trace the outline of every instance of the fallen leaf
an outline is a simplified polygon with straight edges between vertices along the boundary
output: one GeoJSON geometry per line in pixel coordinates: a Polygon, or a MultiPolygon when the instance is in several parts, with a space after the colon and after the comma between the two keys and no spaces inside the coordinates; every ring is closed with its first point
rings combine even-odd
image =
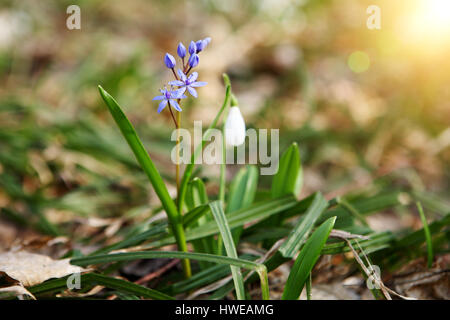
{"type": "Polygon", "coordinates": [[[70,264],[70,259],[54,260],[49,257],[44,255],[31,253],[25,251],[11,252],[12,251],[0,254],[0,272],[4,272],[10,277],[18,281],[25,287],[36,285],[52,278],[59,278],[70,274],[83,272],[88,270],[70,264]]]}
{"type": "Polygon", "coordinates": [[[19,297],[20,300],[23,300],[23,296],[27,295],[31,297],[34,301],[35,300],[37,299],[27,290],[22,286],[20,285],[16,285],[12,286],[3,288],[0,288],[0,293],[10,293],[15,296],[19,297]]]}

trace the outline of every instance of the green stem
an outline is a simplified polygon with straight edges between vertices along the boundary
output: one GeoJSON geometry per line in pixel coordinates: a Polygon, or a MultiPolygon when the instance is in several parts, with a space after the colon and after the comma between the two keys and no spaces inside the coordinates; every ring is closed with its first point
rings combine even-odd
{"type": "Polygon", "coordinates": [[[423,226],[424,231],[426,240],[427,248],[427,262],[428,268],[432,268],[433,258],[433,254],[432,241],[430,231],[428,225],[422,206],[420,202],[416,202],[416,205],[418,209],[423,226]]]}
{"type": "Polygon", "coordinates": [[[191,161],[186,167],[184,174],[182,178],[178,200],[178,211],[181,215],[183,211],[184,199],[186,195],[187,185],[192,175],[193,170],[195,165],[195,160],[200,153],[202,151],[206,141],[208,140],[211,134],[212,129],[216,127],[218,121],[227,105],[228,105],[230,99],[231,87],[229,84],[229,77],[225,74],[223,75],[226,86],[226,92],[224,101],[221,108],[213,121],[207,130],[204,134],[202,138],[202,142],[196,147],[194,153],[191,157],[191,161]]]}
{"type": "Polygon", "coordinates": [[[176,180],[177,192],[177,196],[179,195],[180,183],[180,154],[179,156],[180,148],[180,130],[181,120],[181,112],[178,112],[177,115],[177,119],[176,123],[177,127],[177,132],[176,151],[176,180]]]}
{"type": "Polygon", "coordinates": [[[262,263],[256,270],[258,274],[260,279],[262,296],[262,300],[270,300],[269,285],[268,281],[267,268],[262,263]]]}
{"type": "MultiPolygon", "coordinates": [[[[222,161],[220,169],[220,176],[219,195],[219,199],[225,206],[225,199],[226,179],[226,146],[225,127],[225,123],[223,124],[222,133],[222,161]]],[[[226,119],[227,115],[227,111],[224,114],[224,119],[226,119]]]]}
{"type": "Polygon", "coordinates": [[[337,203],[343,207],[358,220],[365,226],[369,226],[365,218],[357,209],[344,199],[339,197],[337,199],[337,203]]]}

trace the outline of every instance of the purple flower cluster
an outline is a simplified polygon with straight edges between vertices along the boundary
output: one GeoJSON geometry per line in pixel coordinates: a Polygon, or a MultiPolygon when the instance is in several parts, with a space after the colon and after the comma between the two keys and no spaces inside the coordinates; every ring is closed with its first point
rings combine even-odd
{"type": "Polygon", "coordinates": [[[190,73],[192,69],[196,67],[199,63],[199,53],[205,49],[209,44],[212,39],[208,37],[206,38],[195,42],[191,41],[187,49],[184,45],[180,42],[177,48],[177,54],[181,59],[182,69],[179,68],[175,73],[176,62],[175,57],[168,53],[167,52],[164,58],[164,62],[167,68],[171,69],[173,74],[174,74],[175,80],[168,83],[170,86],[170,90],[165,88],[160,90],[162,94],[153,98],[153,100],[162,100],[159,105],[158,112],[159,113],[164,109],[166,105],[173,106],[178,111],[182,111],[182,110],[179,104],[179,100],[188,97],[184,94],[187,90],[193,97],[197,98],[198,96],[197,91],[193,88],[204,86],[208,83],[205,82],[197,81],[198,73],[194,72],[190,73]],[[189,55],[186,63],[185,60],[188,53],[189,55]],[[174,89],[174,87],[178,87],[178,89],[174,89]]]}

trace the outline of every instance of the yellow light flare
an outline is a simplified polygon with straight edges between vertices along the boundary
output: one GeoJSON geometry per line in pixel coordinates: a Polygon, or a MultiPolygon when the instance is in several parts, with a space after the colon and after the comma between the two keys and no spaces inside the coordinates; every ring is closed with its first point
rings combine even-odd
{"type": "Polygon", "coordinates": [[[432,29],[437,32],[450,32],[450,0],[423,0],[423,7],[422,9],[424,13],[424,22],[428,22],[426,28],[432,29]]]}
{"type": "Polygon", "coordinates": [[[437,45],[446,45],[450,44],[450,0],[417,0],[410,2],[411,14],[407,14],[405,19],[402,23],[403,34],[407,42],[413,42],[419,45],[432,45],[434,48],[437,45]]]}

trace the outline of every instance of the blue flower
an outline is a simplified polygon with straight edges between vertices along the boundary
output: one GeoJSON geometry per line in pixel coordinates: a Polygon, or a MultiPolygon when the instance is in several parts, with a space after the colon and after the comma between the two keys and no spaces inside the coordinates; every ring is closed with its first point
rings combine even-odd
{"type": "Polygon", "coordinates": [[[173,56],[168,53],[167,52],[164,59],[165,65],[168,67],[166,68],[173,69],[175,67],[176,63],[176,62],[173,56]]]}
{"type": "Polygon", "coordinates": [[[184,58],[186,55],[186,49],[184,45],[180,42],[177,48],[177,53],[180,58],[184,58]]]}
{"type": "Polygon", "coordinates": [[[193,72],[188,78],[179,68],[178,70],[178,74],[180,78],[180,80],[173,81],[169,82],[169,85],[180,87],[179,91],[183,93],[187,90],[188,90],[191,95],[197,99],[198,95],[194,87],[201,87],[206,85],[207,83],[206,82],[202,82],[196,81],[198,77],[198,72],[193,72]]]}
{"type": "Polygon", "coordinates": [[[180,89],[172,91],[168,90],[165,87],[164,89],[160,89],[161,94],[163,95],[156,96],[151,100],[162,100],[160,103],[157,111],[159,113],[165,108],[168,103],[172,106],[178,111],[181,112],[182,110],[178,103],[175,99],[182,99],[187,98],[187,96],[183,94],[185,90],[180,89]]]}
{"type": "Polygon", "coordinates": [[[197,53],[201,52],[206,46],[208,44],[203,40],[198,40],[196,43],[197,53]]]}
{"type": "Polygon", "coordinates": [[[197,52],[196,50],[197,54],[198,53],[204,50],[210,42],[212,38],[208,37],[202,40],[198,40],[196,43],[197,52]]]}
{"type": "Polygon", "coordinates": [[[199,64],[199,58],[197,54],[195,53],[193,53],[189,58],[189,65],[192,69],[193,68],[199,64]]]}
{"type": "Polygon", "coordinates": [[[189,44],[188,50],[191,55],[196,53],[197,51],[196,43],[193,41],[191,41],[190,46],[189,44]]]}

